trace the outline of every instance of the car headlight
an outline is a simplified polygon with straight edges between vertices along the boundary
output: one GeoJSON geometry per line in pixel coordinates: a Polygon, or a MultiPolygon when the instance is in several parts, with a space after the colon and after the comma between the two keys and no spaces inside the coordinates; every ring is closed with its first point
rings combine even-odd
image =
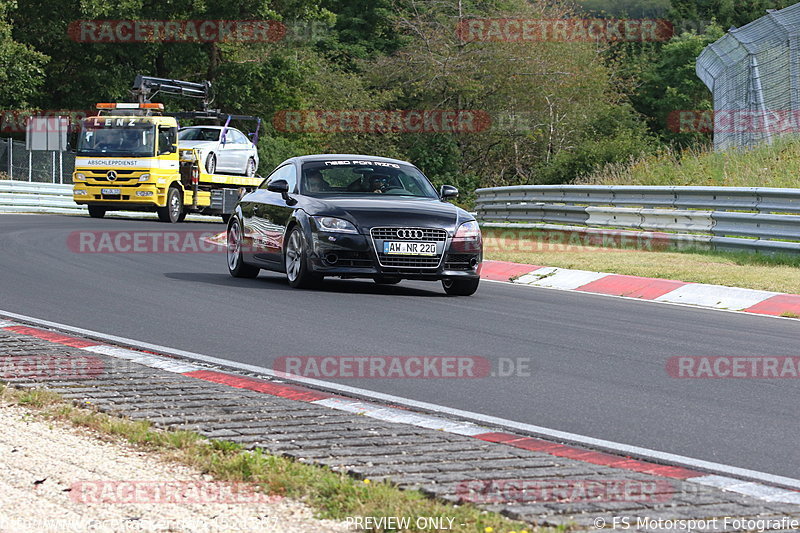
{"type": "Polygon", "coordinates": [[[482,237],[480,228],[477,222],[473,220],[461,224],[457,230],[453,239],[452,248],[457,251],[477,253],[481,251],[482,245],[482,237]]]}
{"type": "Polygon", "coordinates": [[[146,174],[142,174],[139,178],[139,182],[144,182],[149,181],[150,177],[150,174],[148,173],[144,173],[146,174]]]}
{"type": "Polygon", "coordinates": [[[86,178],[85,174],[81,173],[76,173],[74,176],[73,181],[84,181],[87,179],[86,178]]]}
{"type": "Polygon", "coordinates": [[[343,219],[332,217],[318,216],[314,216],[313,219],[320,231],[340,233],[358,233],[358,231],[353,224],[343,219]]]}

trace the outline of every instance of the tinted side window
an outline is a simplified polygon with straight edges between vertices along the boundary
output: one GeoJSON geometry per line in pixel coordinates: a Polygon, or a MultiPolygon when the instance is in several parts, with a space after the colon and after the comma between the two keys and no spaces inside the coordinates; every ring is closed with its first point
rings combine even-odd
{"type": "Polygon", "coordinates": [[[177,132],[176,128],[165,126],[160,126],[158,129],[158,151],[159,155],[170,153],[174,152],[174,146],[176,142],[177,132]]]}
{"type": "Polygon", "coordinates": [[[259,188],[266,189],[268,183],[278,179],[283,179],[287,181],[289,185],[289,191],[294,193],[296,182],[296,174],[294,164],[287,164],[277,169],[263,182],[259,188]]]}

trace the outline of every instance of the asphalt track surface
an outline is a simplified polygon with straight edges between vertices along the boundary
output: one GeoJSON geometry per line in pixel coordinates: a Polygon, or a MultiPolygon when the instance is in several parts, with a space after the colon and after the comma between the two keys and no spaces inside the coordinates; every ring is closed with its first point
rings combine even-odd
{"type": "Polygon", "coordinates": [[[800,381],[793,379],[675,379],[666,372],[667,359],[674,356],[799,356],[800,324],[793,321],[561,291],[484,282],[475,297],[446,297],[438,283],[404,282],[395,286],[378,286],[370,281],[330,281],[319,291],[291,290],[282,274],[264,273],[256,280],[232,279],[227,272],[224,253],[76,253],[67,246],[68,235],[77,231],[223,231],[223,224],[191,223],[170,226],[155,221],[43,215],[0,215],[0,309],[97,331],[269,368],[281,356],[475,356],[488,358],[496,369],[500,359],[530,358],[530,375],[465,379],[341,379],[338,383],[583,435],[800,479],[799,429],[800,381]]]}

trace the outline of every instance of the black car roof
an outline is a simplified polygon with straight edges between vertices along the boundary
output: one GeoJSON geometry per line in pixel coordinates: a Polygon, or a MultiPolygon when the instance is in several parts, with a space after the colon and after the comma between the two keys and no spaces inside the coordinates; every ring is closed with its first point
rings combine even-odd
{"type": "Polygon", "coordinates": [[[300,156],[288,159],[282,162],[279,166],[291,162],[303,163],[313,161],[344,160],[363,160],[385,162],[409,165],[414,167],[414,165],[406,161],[390,158],[359,154],[314,154],[312,155],[300,156]]]}

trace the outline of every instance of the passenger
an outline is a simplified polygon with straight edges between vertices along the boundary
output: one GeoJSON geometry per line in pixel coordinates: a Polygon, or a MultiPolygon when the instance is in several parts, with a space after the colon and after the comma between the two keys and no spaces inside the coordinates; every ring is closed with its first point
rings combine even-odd
{"type": "Polygon", "coordinates": [[[320,171],[316,170],[309,170],[306,176],[306,187],[309,192],[325,192],[331,190],[330,184],[324,179],[320,171]]]}

